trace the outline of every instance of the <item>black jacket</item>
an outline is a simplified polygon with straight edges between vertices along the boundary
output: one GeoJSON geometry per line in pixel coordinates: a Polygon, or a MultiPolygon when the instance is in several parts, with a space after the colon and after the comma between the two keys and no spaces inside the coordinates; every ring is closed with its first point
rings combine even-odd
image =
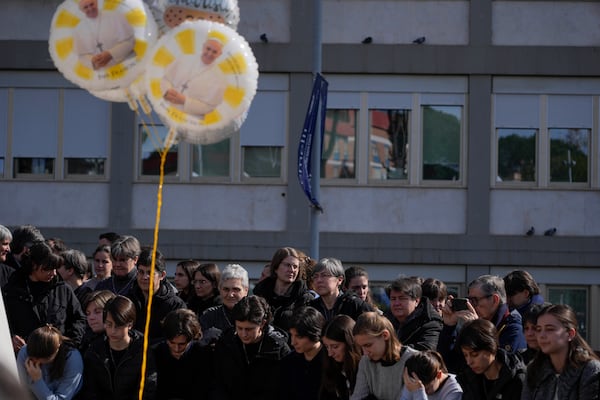
{"type": "Polygon", "coordinates": [[[463,400],[494,400],[498,399],[507,400],[520,400],[523,387],[524,387],[526,374],[526,367],[519,356],[512,353],[508,353],[503,349],[500,348],[496,354],[496,358],[502,365],[498,379],[486,390],[485,378],[483,374],[476,374],[468,367],[464,369],[461,373],[457,375],[457,379],[463,390],[463,400]]]}
{"type": "Polygon", "coordinates": [[[392,323],[399,339],[402,344],[413,348],[417,350],[436,350],[438,344],[438,340],[443,327],[443,321],[440,315],[431,304],[428,298],[422,297],[418,305],[413,312],[407,318],[404,324],[401,325],[397,319],[391,313],[391,311],[387,311],[385,315],[392,323]]]}
{"type": "MultiPolygon", "coordinates": [[[[106,335],[102,335],[92,342],[84,356],[84,383],[82,391],[82,398],[86,400],[138,400],[138,394],[140,382],[143,351],[143,335],[139,332],[130,329],[131,341],[126,353],[115,366],[112,361],[111,353],[106,335]]],[[[146,371],[146,375],[143,398],[150,400],[155,398],[156,382],[156,373],[153,355],[149,350],[146,371]]]]}
{"type": "Polygon", "coordinates": [[[346,292],[340,294],[331,310],[327,309],[325,304],[320,297],[310,301],[308,305],[313,307],[322,313],[326,320],[327,321],[331,320],[334,316],[341,314],[349,316],[355,321],[362,312],[374,311],[372,307],[361,299],[353,292],[346,292]]]}
{"type": "Polygon", "coordinates": [[[286,294],[281,296],[277,295],[274,291],[276,279],[272,277],[268,277],[262,281],[257,283],[253,290],[253,294],[260,296],[266,299],[273,311],[273,325],[287,331],[290,326],[289,322],[293,313],[296,308],[307,305],[314,297],[309,291],[304,281],[300,280],[293,282],[286,294]]]}
{"type": "Polygon", "coordinates": [[[244,346],[233,329],[226,330],[215,346],[215,368],[217,383],[217,400],[266,400],[275,399],[277,395],[277,385],[280,375],[280,360],[290,353],[290,349],[287,344],[287,336],[283,331],[268,325],[261,341],[253,346],[253,350],[249,350],[249,346],[244,346]]]}
{"type": "Polygon", "coordinates": [[[163,341],[152,347],[156,364],[157,376],[157,393],[156,400],[168,400],[172,399],[185,400],[196,400],[213,399],[214,383],[214,356],[211,348],[201,347],[199,342],[192,341],[187,350],[179,359],[175,359],[170,352],[167,343],[163,341]]]}
{"type": "Polygon", "coordinates": [[[222,305],[222,301],[220,295],[215,295],[207,299],[202,299],[198,297],[194,297],[188,304],[188,308],[195,312],[198,318],[200,318],[204,312],[210,308],[222,305]]]}
{"type": "Polygon", "coordinates": [[[76,347],[80,344],[87,324],[85,315],[78,300],[73,291],[64,281],[59,280],[56,275],[50,283],[32,282],[21,268],[12,274],[7,284],[3,289],[4,301],[11,335],[18,335],[25,339],[33,330],[50,323],[60,330],[62,334],[72,339],[76,347]]]}
{"type": "Polygon", "coordinates": [[[309,362],[301,353],[293,352],[283,359],[281,369],[281,379],[278,381],[279,385],[279,400],[318,400],[322,378],[322,368],[327,352],[325,346],[321,346],[319,353],[309,362]]]}
{"type": "MultiPolygon", "coordinates": [[[[186,304],[177,294],[172,285],[168,284],[163,280],[160,284],[158,291],[153,296],[152,302],[151,319],[148,334],[148,339],[155,344],[163,338],[161,322],[170,311],[182,308],[186,308],[186,304]]],[[[144,332],[145,328],[147,311],[147,302],[139,286],[136,282],[127,294],[127,296],[134,304],[136,308],[136,319],[134,328],[140,332],[144,332]]]]}

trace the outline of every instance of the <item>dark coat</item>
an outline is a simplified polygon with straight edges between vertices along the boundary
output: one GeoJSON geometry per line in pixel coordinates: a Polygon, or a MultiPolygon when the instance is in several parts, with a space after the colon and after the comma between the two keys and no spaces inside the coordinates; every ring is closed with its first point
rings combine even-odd
{"type": "Polygon", "coordinates": [[[234,327],[234,323],[231,314],[231,310],[227,309],[224,305],[219,305],[208,309],[203,313],[199,320],[203,334],[201,341],[202,345],[207,345],[216,343],[223,333],[224,332],[234,327]]]}
{"type": "Polygon", "coordinates": [[[391,311],[387,311],[385,315],[392,323],[399,339],[402,344],[413,348],[417,350],[435,350],[438,344],[438,340],[443,327],[443,321],[440,315],[431,304],[428,298],[422,297],[418,305],[413,312],[407,318],[402,326],[397,319],[391,314],[391,311]]]}
{"type": "Polygon", "coordinates": [[[486,388],[485,378],[483,374],[476,374],[468,367],[464,369],[461,373],[457,375],[457,379],[463,390],[463,400],[494,400],[498,399],[507,400],[520,400],[523,387],[525,383],[526,369],[524,364],[519,356],[513,353],[509,353],[502,349],[497,349],[496,358],[502,365],[498,379],[494,381],[491,387],[486,388]]]}
{"type": "Polygon", "coordinates": [[[6,264],[2,263],[0,263],[0,288],[1,288],[7,284],[11,276],[15,270],[14,268],[6,264]]]}
{"type": "Polygon", "coordinates": [[[312,360],[307,361],[303,354],[293,352],[283,359],[281,367],[281,378],[279,381],[279,400],[317,400],[319,395],[322,377],[322,368],[325,356],[327,358],[327,351],[323,345],[318,353],[312,360]]]}
{"type": "MultiPolygon", "coordinates": [[[[102,335],[92,342],[84,356],[84,383],[82,391],[82,398],[88,400],[137,400],[140,382],[143,352],[143,335],[139,332],[130,329],[131,341],[126,353],[114,368],[114,374],[110,371],[113,367],[108,342],[106,335],[102,335]]],[[[156,373],[153,355],[151,350],[148,355],[144,388],[144,399],[154,399],[156,387],[156,373]]]]}
{"type": "Polygon", "coordinates": [[[273,312],[273,320],[272,324],[288,332],[290,325],[290,320],[295,309],[308,304],[314,297],[309,291],[304,281],[300,280],[293,282],[286,294],[281,296],[277,295],[274,291],[276,279],[272,277],[268,277],[257,284],[253,290],[253,294],[265,298],[271,307],[273,312]]]}
{"type": "Polygon", "coordinates": [[[291,352],[287,344],[287,335],[277,328],[268,325],[254,357],[248,357],[245,347],[235,333],[234,329],[226,330],[215,346],[215,368],[217,383],[217,400],[268,400],[277,398],[277,392],[281,369],[281,360],[291,352]]]}
{"type": "MultiPolygon", "coordinates": [[[[163,336],[161,322],[170,311],[176,310],[182,308],[186,308],[186,304],[177,294],[172,285],[168,284],[163,280],[160,284],[159,288],[153,296],[152,303],[151,317],[148,334],[148,339],[154,343],[160,341],[163,336]]],[[[127,297],[134,303],[136,310],[136,319],[134,328],[140,332],[144,332],[145,328],[147,311],[147,302],[137,282],[135,283],[127,294],[127,297]]]]}
{"type": "Polygon", "coordinates": [[[313,307],[322,313],[326,320],[327,321],[331,320],[334,316],[341,314],[349,316],[355,320],[364,312],[374,311],[372,307],[361,299],[353,292],[346,292],[339,295],[332,309],[331,310],[327,309],[326,305],[320,297],[310,301],[308,305],[313,307]]]}
{"type": "Polygon", "coordinates": [[[51,324],[60,330],[62,334],[70,338],[76,346],[80,345],[87,324],[85,315],[78,300],[73,291],[64,281],[59,280],[57,275],[50,283],[32,282],[22,268],[13,273],[3,291],[6,311],[11,334],[19,336],[26,339],[32,331],[47,324],[51,324]],[[32,290],[34,286],[40,289],[36,296],[32,290]]]}
{"type": "Polygon", "coordinates": [[[198,297],[194,297],[188,304],[188,308],[195,312],[199,319],[203,313],[210,308],[222,305],[222,301],[220,295],[215,295],[207,299],[202,299],[198,297]]]}
{"type": "Polygon", "coordinates": [[[156,400],[168,400],[172,399],[185,400],[195,400],[212,399],[214,388],[214,368],[213,353],[211,349],[205,347],[201,347],[199,342],[192,341],[188,349],[179,359],[175,359],[170,353],[167,343],[163,341],[155,345],[153,349],[157,373],[157,393],[156,400]]]}
{"type": "Polygon", "coordinates": [[[545,356],[540,364],[531,364],[528,368],[528,378],[523,391],[522,400],[542,400],[553,399],[555,388],[558,390],[557,395],[558,400],[596,400],[600,398],[600,361],[595,360],[591,360],[581,366],[577,367],[567,366],[561,374],[557,376],[548,358],[545,356]]]}

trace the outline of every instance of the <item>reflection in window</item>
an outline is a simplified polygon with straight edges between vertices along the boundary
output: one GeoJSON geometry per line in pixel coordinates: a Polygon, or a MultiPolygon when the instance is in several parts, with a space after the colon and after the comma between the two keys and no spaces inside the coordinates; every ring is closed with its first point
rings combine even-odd
{"type": "Polygon", "coordinates": [[[106,158],[65,158],[65,170],[67,175],[75,175],[98,176],[104,176],[105,172],[105,168],[106,158]]]}
{"type": "Polygon", "coordinates": [[[515,129],[503,128],[497,130],[498,140],[498,181],[513,181],[534,182],[536,178],[536,141],[537,129],[515,129]]]}
{"type": "Polygon", "coordinates": [[[588,182],[588,170],[590,129],[549,129],[550,143],[550,180],[553,182],[588,182]]]}
{"type": "Polygon", "coordinates": [[[358,110],[354,109],[327,109],[326,116],[321,165],[321,178],[337,178],[346,179],[355,177],[355,151],[358,117],[358,110]]]}
{"type": "Polygon", "coordinates": [[[29,174],[50,177],[54,175],[54,158],[14,158],[14,178],[21,174],[29,174]]]}
{"type": "Polygon", "coordinates": [[[192,145],[192,176],[197,177],[229,177],[230,173],[230,140],[229,138],[217,143],[208,145],[192,145]]]}
{"type": "Polygon", "coordinates": [[[462,107],[458,106],[433,106],[429,105],[423,107],[423,180],[458,180],[460,177],[460,157],[461,139],[462,107]]]}
{"type": "Polygon", "coordinates": [[[573,308],[576,314],[579,327],[578,328],[579,333],[587,340],[588,303],[588,292],[586,288],[578,287],[548,287],[548,301],[553,304],[566,304],[573,308]]]}
{"type": "Polygon", "coordinates": [[[370,145],[369,178],[376,180],[399,179],[407,179],[408,145],[409,110],[387,110],[373,109],[369,111],[370,133],[370,145]]]}
{"type": "MultiPolygon", "coordinates": [[[[160,153],[162,150],[164,141],[167,137],[169,129],[161,125],[140,125],[141,151],[141,175],[152,176],[156,176],[160,175],[160,170],[161,158],[160,153]]],[[[178,145],[173,145],[169,150],[165,161],[164,170],[164,175],[177,176],[178,145]]]]}
{"type": "Polygon", "coordinates": [[[281,147],[271,147],[245,146],[243,149],[243,173],[245,177],[260,177],[279,178],[281,174],[281,147]]]}

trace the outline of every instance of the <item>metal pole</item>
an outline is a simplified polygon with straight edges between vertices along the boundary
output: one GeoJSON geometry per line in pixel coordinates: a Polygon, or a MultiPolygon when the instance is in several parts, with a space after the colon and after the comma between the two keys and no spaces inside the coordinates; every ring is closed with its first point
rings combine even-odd
{"type": "MultiPolygon", "coordinates": [[[[322,4],[321,0],[314,0],[314,24],[315,30],[313,46],[313,79],[321,72],[322,58],[322,4]]],[[[320,115],[318,114],[315,129],[315,134],[313,139],[311,175],[312,175],[311,186],[315,199],[320,200],[320,174],[321,154],[320,115]]],[[[310,226],[311,239],[310,256],[315,259],[319,259],[320,240],[319,235],[320,231],[319,226],[319,215],[321,211],[312,206],[311,213],[311,228],[310,226]]]]}

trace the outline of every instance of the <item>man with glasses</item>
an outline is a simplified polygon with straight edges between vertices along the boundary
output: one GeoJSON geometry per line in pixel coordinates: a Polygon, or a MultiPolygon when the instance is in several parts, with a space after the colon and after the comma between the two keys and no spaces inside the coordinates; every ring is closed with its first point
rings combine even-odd
{"type": "Polygon", "coordinates": [[[517,353],[527,348],[522,326],[521,316],[516,310],[510,311],[508,306],[504,282],[501,277],[493,275],[483,275],[468,283],[467,310],[455,311],[452,307],[452,296],[449,296],[449,301],[443,311],[444,327],[440,336],[438,350],[444,357],[450,371],[456,371],[464,365],[464,360],[458,349],[454,349],[454,339],[465,321],[481,318],[489,321],[494,324],[499,335],[498,339],[500,347],[510,353],[517,353]]]}

